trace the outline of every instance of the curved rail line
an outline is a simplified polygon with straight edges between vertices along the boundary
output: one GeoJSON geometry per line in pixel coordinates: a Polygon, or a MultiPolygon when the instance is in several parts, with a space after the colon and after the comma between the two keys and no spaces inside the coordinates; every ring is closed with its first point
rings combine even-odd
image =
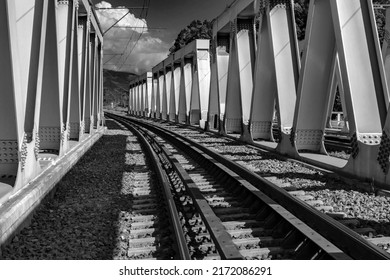
{"type": "Polygon", "coordinates": [[[170,189],[170,183],[162,166],[156,154],[150,144],[139,131],[128,126],[126,127],[122,126],[122,129],[129,129],[136,135],[142,146],[146,154],[151,160],[152,167],[157,177],[159,184],[150,183],[150,179],[147,172],[141,172],[142,181],[133,192],[133,213],[131,230],[130,232],[131,238],[129,242],[128,257],[144,259],[147,258],[158,258],[163,259],[172,254],[172,250],[177,254],[174,258],[187,260],[191,259],[186,242],[186,239],[181,228],[181,224],[170,189]],[[164,212],[155,207],[162,204],[165,205],[168,213],[167,218],[164,212]],[[170,224],[173,234],[166,228],[167,222],[170,224]],[[161,193],[165,201],[161,204],[161,193]],[[172,245],[171,235],[173,235],[174,242],[172,245]]]}
{"type": "Polygon", "coordinates": [[[208,157],[213,161],[219,161],[218,165],[223,165],[230,170],[239,181],[257,187],[256,190],[259,190],[273,200],[284,206],[287,210],[321,234],[335,245],[343,250],[341,255],[347,255],[354,259],[388,259],[389,255],[384,251],[378,248],[374,245],[368,242],[358,234],[330,217],[316,210],[309,205],[256,174],[244,168],[238,164],[208,149],[202,145],[184,137],[177,133],[165,130],[147,123],[139,119],[117,116],[122,119],[131,120],[132,122],[146,127],[154,133],[164,135],[163,137],[183,149],[187,149],[184,143],[198,150],[198,152],[208,157]]]}

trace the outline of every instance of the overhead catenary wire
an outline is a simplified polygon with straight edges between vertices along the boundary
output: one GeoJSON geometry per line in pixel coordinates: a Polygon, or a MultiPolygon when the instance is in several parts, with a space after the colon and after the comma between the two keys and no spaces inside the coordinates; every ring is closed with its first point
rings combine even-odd
{"type": "MultiPolygon", "coordinates": [[[[130,36],[128,41],[127,42],[127,43],[119,59],[118,60],[117,64],[119,65],[120,62],[129,45],[132,40],[133,36],[135,32],[133,31],[135,31],[134,29],[130,36]]],[[[140,14],[140,18],[142,15],[144,10],[143,8],[140,14]]],[[[145,6],[145,0],[144,0],[143,5],[144,8],[145,6]]],[[[122,65],[121,67],[118,69],[121,69],[122,65]]],[[[124,60],[123,64],[125,62],[124,60]]]]}
{"type": "MultiPolygon", "coordinates": [[[[134,32],[135,31],[133,31],[127,43],[125,48],[124,49],[121,54],[114,55],[109,59],[105,62],[104,61],[103,65],[115,65],[115,66],[119,64],[119,62],[123,56],[124,53],[128,46],[128,45],[130,42],[133,36],[134,32]],[[117,55],[121,55],[120,56],[117,63],[109,64],[107,63],[114,59],[117,55]]],[[[124,14],[126,15],[129,13],[124,14]]],[[[123,18],[125,17],[120,17],[123,18]]]]}
{"type": "MultiPolygon", "coordinates": [[[[125,26],[117,26],[118,22],[127,16],[130,12],[130,7],[119,7],[117,8],[100,8],[99,10],[123,9],[127,9],[129,10],[103,33],[106,34],[112,28],[129,28],[133,29],[128,41],[127,41],[126,45],[121,54],[113,54],[111,58],[104,62],[103,65],[118,65],[117,69],[121,70],[123,66],[128,65],[126,62],[129,57],[134,50],[143,34],[144,34],[146,29],[151,29],[144,25],[145,26],[131,26],[133,27],[125,26]],[[134,42],[133,38],[136,31],[136,29],[141,29],[141,32],[135,41],[135,42],[131,48],[129,48],[130,42],[134,42]],[[117,62],[108,64],[111,61],[118,56],[120,56],[117,62]]],[[[141,19],[143,14],[145,10],[145,16],[145,21],[148,15],[150,0],[148,1],[146,6],[146,0],[144,0],[140,16],[141,19]]],[[[165,29],[163,28],[152,28],[155,29],[165,29]]],[[[136,8],[141,8],[140,6],[136,8]]]]}
{"type": "Polygon", "coordinates": [[[113,56],[102,64],[105,65],[114,58],[118,55],[122,55],[120,54],[104,54],[106,55],[110,55],[113,56]]]}
{"type": "MultiPolygon", "coordinates": [[[[144,30],[143,28],[140,34],[137,39],[132,48],[123,61],[120,67],[119,68],[120,71],[126,62],[128,58],[131,54],[135,48],[144,32],[144,30]]],[[[145,21],[147,18],[150,4],[150,0],[148,0],[148,2],[145,15],[145,21]]],[[[144,7],[145,5],[146,0],[144,0],[144,7]]],[[[142,17],[142,14],[143,10],[142,10],[141,15],[142,17]]],[[[134,32],[133,33],[134,35],[134,32]]]]}

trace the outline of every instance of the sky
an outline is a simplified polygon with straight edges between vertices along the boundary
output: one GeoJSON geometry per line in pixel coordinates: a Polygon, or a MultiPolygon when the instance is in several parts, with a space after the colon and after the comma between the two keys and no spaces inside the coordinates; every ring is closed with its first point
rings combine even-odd
{"type": "Polygon", "coordinates": [[[169,50],[180,31],[186,27],[193,20],[212,20],[222,13],[225,9],[234,0],[109,0],[105,1],[97,0],[92,0],[97,9],[97,13],[103,32],[106,30],[130,10],[128,9],[99,9],[97,8],[105,8],[131,7],[129,15],[127,15],[104,35],[104,68],[119,71],[141,74],[149,70],[167,57],[169,50]]]}

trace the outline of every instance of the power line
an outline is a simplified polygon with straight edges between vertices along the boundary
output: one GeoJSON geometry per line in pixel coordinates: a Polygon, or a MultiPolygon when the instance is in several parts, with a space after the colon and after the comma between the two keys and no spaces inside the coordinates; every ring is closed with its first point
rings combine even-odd
{"type": "MultiPolygon", "coordinates": [[[[137,39],[137,40],[133,46],[133,47],[128,54],[122,64],[119,69],[122,69],[123,65],[127,60],[130,55],[133,51],[135,47],[139,41],[144,32],[144,30],[142,30],[140,34],[137,39]]],[[[146,10],[145,16],[145,20],[147,19],[149,8],[148,8],[146,10]]],[[[150,4],[150,0],[148,0],[148,6],[149,7],[150,4]]],[[[144,6],[146,1],[147,0],[144,0],[144,6]]],[[[141,13],[142,15],[142,12],[141,13]]]]}
{"type": "MultiPolygon", "coordinates": [[[[126,62],[128,58],[134,49],[138,42],[140,38],[143,34],[143,30],[138,37],[137,40],[128,54],[124,60],[124,62],[126,62]]],[[[124,63],[120,66],[119,70],[120,69],[123,67],[124,63]]]]}
{"type": "Polygon", "coordinates": [[[105,65],[115,57],[117,56],[115,55],[112,56],[112,57],[102,64],[105,65]]]}
{"type": "MultiPolygon", "coordinates": [[[[134,29],[123,51],[122,54],[121,58],[119,59],[118,64],[119,62],[120,61],[122,57],[129,45],[132,39],[134,34],[134,29]]],[[[143,8],[142,10],[140,14],[140,17],[142,17],[142,14],[144,10],[143,8]]],[[[144,0],[143,5],[144,8],[145,5],[145,0],[144,0]]]]}
{"type": "MultiPolygon", "coordinates": [[[[128,47],[134,34],[134,31],[133,31],[130,38],[129,37],[129,41],[128,41],[124,50],[123,55],[126,51],[126,50],[128,47]]],[[[142,30],[139,37],[138,38],[132,49],[130,50],[129,54],[131,53],[137,43],[140,38],[140,37],[143,33],[143,30],[142,30]]],[[[123,62],[119,68],[120,70],[123,66],[123,65],[126,61],[128,57],[128,54],[125,59],[124,58],[123,62]]],[[[143,1],[143,5],[145,8],[146,0],[143,1]]],[[[141,18],[142,16],[142,14],[144,10],[143,8],[140,15],[141,18]]],[[[145,18],[145,20],[148,12],[148,11],[147,9],[145,18]]],[[[119,62],[123,56],[122,55],[118,62],[119,65],[119,62]]]]}
{"type": "MultiPolygon", "coordinates": [[[[105,31],[103,32],[103,36],[112,28],[125,17],[129,14],[130,14],[130,9],[142,9],[142,11],[143,11],[145,7],[144,6],[142,7],[127,7],[107,8],[95,8],[95,10],[120,10],[127,9],[128,11],[119,19],[105,31]]],[[[142,12],[141,13],[142,15],[142,12]]]]}
{"type": "Polygon", "coordinates": [[[127,12],[119,19],[105,31],[104,31],[102,35],[104,36],[108,31],[120,21],[126,16],[129,14],[130,14],[130,10],[127,11],[129,12],[127,12]]]}

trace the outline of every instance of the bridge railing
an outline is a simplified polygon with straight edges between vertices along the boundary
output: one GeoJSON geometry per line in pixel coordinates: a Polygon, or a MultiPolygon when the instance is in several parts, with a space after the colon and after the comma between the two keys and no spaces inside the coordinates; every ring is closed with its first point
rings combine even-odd
{"type": "Polygon", "coordinates": [[[102,127],[102,90],[103,78],[102,73],[103,37],[96,16],[88,0],[55,1],[51,0],[0,0],[0,49],[2,54],[0,60],[0,180],[0,202],[19,190],[40,174],[47,167],[54,163],[84,139],[102,127]]]}
{"type": "MultiPolygon", "coordinates": [[[[201,60],[187,55],[177,63],[176,56],[183,57],[181,49],[152,69],[153,82],[152,99],[157,101],[152,107],[153,117],[199,125],[204,128],[217,130],[222,134],[238,134],[243,141],[254,142],[287,155],[327,167],[390,187],[390,178],[387,174],[390,167],[390,117],[388,113],[389,95],[386,75],[390,75],[387,35],[381,52],[372,1],[350,0],[311,0],[310,4],[305,39],[298,44],[295,25],[294,4],[292,0],[259,1],[251,0],[236,0],[220,15],[213,22],[213,35],[208,52],[209,66],[205,63],[204,69],[209,69],[208,84],[204,84],[204,90],[207,94],[195,94],[197,86],[194,79],[194,65],[198,65],[201,60]],[[343,113],[353,145],[352,154],[349,160],[342,163],[329,159],[323,142],[325,129],[329,122],[337,91],[340,96],[343,113]],[[275,115],[279,130],[277,142],[273,136],[272,123],[275,115]],[[192,81],[191,90],[187,87],[192,81]]],[[[390,14],[387,12],[386,35],[389,31],[390,14]]],[[[200,51],[191,51],[198,56],[200,51]]]]}

